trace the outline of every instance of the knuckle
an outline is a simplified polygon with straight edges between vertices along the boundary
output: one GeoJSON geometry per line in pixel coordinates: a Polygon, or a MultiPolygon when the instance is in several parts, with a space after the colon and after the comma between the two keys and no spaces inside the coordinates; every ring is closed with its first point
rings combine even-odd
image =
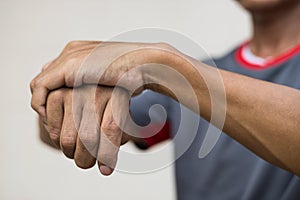
{"type": "Polygon", "coordinates": [[[81,142],[85,145],[84,146],[90,150],[95,148],[96,147],[97,147],[98,142],[98,138],[96,134],[80,134],[80,138],[81,142]]]}
{"type": "Polygon", "coordinates": [[[78,62],[78,55],[77,55],[70,54],[65,57],[66,61],[65,61],[67,66],[72,66],[78,62]]]}
{"type": "Polygon", "coordinates": [[[45,80],[41,78],[37,78],[33,79],[30,83],[30,89],[33,96],[37,94],[33,93],[36,91],[39,91],[37,90],[45,87],[45,80]]]}
{"type": "Polygon", "coordinates": [[[168,43],[164,42],[161,42],[157,43],[158,46],[159,47],[166,50],[172,51],[176,50],[173,46],[168,43]]]}
{"type": "Polygon", "coordinates": [[[39,115],[43,115],[44,109],[41,107],[36,103],[32,100],[31,101],[31,105],[32,109],[36,111],[39,115]]]}
{"type": "Polygon", "coordinates": [[[66,49],[70,49],[74,48],[77,44],[76,45],[76,41],[69,41],[66,46],[66,49]]]}
{"type": "Polygon", "coordinates": [[[47,66],[48,65],[44,65],[42,68],[42,72],[44,72],[46,70],[47,66]]]}
{"type": "Polygon", "coordinates": [[[44,79],[39,77],[38,77],[34,79],[34,86],[33,84],[34,88],[37,88],[43,86],[44,82],[44,79]]]}
{"type": "Polygon", "coordinates": [[[74,149],[76,142],[76,137],[72,137],[71,136],[67,137],[62,137],[61,140],[61,144],[62,148],[67,150],[74,149]]]}
{"type": "Polygon", "coordinates": [[[58,89],[60,90],[56,90],[51,92],[50,93],[48,97],[48,102],[51,103],[57,104],[58,103],[62,102],[63,96],[64,98],[66,94],[66,90],[64,89],[58,89]]]}
{"type": "Polygon", "coordinates": [[[53,141],[58,142],[60,137],[60,129],[56,128],[52,126],[50,126],[48,127],[50,139],[53,141]]]}
{"type": "Polygon", "coordinates": [[[36,82],[35,79],[30,82],[30,88],[32,92],[34,90],[36,86],[36,82]]]}
{"type": "Polygon", "coordinates": [[[72,87],[76,85],[74,85],[75,83],[75,76],[73,72],[69,73],[71,72],[65,74],[65,83],[68,87],[72,87]]]}
{"type": "Polygon", "coordinates": [[[67,49],[71,49],[75,48],[81,44],[81,42],[77,40],[73,40],[75,41],[71,41],[67,43],[66,48],[67,49]]]}
{"type": "Polygon", "coordinates": [[[101,128],[101,132],[102,140],[103,140],[109,144],[112,145],[116,145],[118,146],[121,139],[121,131],[119,127],[113,122],[105,125],[101,128]]]}
{"type": "Polygon", "coordinates": [[[160,46],[166,48],[170,48],[171,46],[171,45],[165,42],[158,42],[160,43],[156,43],[160,46]]]}
{"type": "Polygon", "coordinates": [[[104,122],[101,127],[101,132],[107,135],[107,136],[111,136],[115,135],[115,134],[120,132],[120,128],[119,127],[114,120],[110,120],[112,121],[104,122]]]}
{"type": "Polygon", "coordinates": [[[43,86],[43,79],[39,78],[40,77],[35,77],[30,83],[30,88],[32,93],[35,92],[33,91],[39,87],[43,86]]]}
{"type": "Polygon", "coordinates": [[[66,58],[65,67],[60,72],[65,78],[65,82],[66,86],[71,87],[73,87],[78,86],[82,84],[82,80],[80,79],[85,75],[81,74],[78,74],[78,67],[81,65],[82,61],[81,57],[77,55],[73,55],[71,54],[66,58]]]}
{"type": "Polygon", "coordinates": [[[38,112],[38,110],[37,106],[33,100],[31,100],[31,105],[32,109],[33,109],[38,112]]]}
{"type": "Polygon", "coordinates": [[[42,72],[46,71],[46,69],[48,69],[55,60],[48,62],[47,64],[43,65],[42,70],[42,72]]]}

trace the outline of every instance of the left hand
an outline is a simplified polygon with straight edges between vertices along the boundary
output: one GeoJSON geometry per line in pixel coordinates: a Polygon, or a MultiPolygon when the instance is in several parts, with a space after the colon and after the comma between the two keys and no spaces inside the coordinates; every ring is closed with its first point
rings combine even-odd
{"type": "Polygon", "coordinates": [[[119,124],[126,121],[128,108],[128,95],[126,91],[116,86],[113,97],[111,96],[113,89],[108,87],[94,86],[80,86],[82,87],[72,89],[70,88],[63,88],[50,92],[46,104],[46,117],[43,121],[50,138],[55,145],[62,150],[65,155],[69,158],[74,159],[77,166],[84,169],[90,168],[94,166],[97,159],[100,172],[104,175],[110,175],[113,171],[117,161],[119,146],[130,138],[120,129],[119,124]],[[119,112],[113,113],[112,110],[112,98],[116,98],[117,103],[113,105],[119,112]]]}

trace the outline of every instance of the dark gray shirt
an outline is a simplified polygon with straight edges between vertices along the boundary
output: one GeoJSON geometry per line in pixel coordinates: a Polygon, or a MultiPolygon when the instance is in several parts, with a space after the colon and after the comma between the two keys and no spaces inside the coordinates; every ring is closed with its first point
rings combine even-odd
{"type": "MultiPolygon", "coordinates": [[[[209,123],[200,117],[199,129],[194,139],[188,132],[189,128],[187,125],[184,131],[186,137],[178,137],[175,142],[175,154],[180,153],[183,147],[189,140],[194,140],[185,153],[176,160],[175,170],[176,172],[177,194],[178,199],[183,200],[197,200],[201,199],[206,200],[278,200],[296,200],[300,199],[300,180],[297,176],[268,163],[257,156],[224,133],[208,156],[203,159],[199,159],[199,151],[209,123]]],[[[217,67],[223,69],[256,78],[300,89],[300,48],[282,56],[265,68],[260,70],[255,66],[249,65],[241,59],[239,54],[240,49],[235,49],[225,56],[215,60],[217,67]]],[[[171,124],[171,130],[172,134],[176,133],[180,122],[180,112],[185,112],[185,116],[192,120],[198,117],[191,111],[185,108],[180,111],[180,105],[173,100],[163,95],[148,91],[137,98],[133,99],[131,103],[131,110],[133,118],[141,124],[147,123],[148,117],[148,108],[154,104],[160,104],[164,106],[168,114],[168,119],[171,124]]]]}

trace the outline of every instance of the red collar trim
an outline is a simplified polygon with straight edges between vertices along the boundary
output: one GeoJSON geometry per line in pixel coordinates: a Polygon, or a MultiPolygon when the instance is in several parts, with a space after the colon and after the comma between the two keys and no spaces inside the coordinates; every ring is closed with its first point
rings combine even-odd
{"type": "Polygon", "coordinates": [[[284,53],[276,57],[271,59],[264,64],[262,65],[255,64],[250,62],[244,58],[242,54],[243,48],[245,48],[248,44],[250,42],[245,42],[239,47],[235,53],[235,57],[236,61],[244,67],[249,69],[256,70],[261,70],[273,67],[278,65],[286,61],[294,56],[300,52],[300,44],[291,49],[284,53]]]}

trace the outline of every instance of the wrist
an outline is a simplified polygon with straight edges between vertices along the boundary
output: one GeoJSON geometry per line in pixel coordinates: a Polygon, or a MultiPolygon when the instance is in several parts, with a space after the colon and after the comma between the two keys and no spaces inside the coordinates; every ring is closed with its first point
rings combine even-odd
{"type": "Polygon", "coordinates": [[[157,43],[143,53],[148,56],[146,57],[152,59],[145,62],[150,64],[145,64],[141,71],[142,75],[144,81],[145,89],[149,89],[172,97],[175,97],[170,88],[179,87],[183,86],[179,84],[182,79],[192,84],[197,70],[193,65],[189,57],[185,55],[170,45],[163,43],[157,43]]]}

